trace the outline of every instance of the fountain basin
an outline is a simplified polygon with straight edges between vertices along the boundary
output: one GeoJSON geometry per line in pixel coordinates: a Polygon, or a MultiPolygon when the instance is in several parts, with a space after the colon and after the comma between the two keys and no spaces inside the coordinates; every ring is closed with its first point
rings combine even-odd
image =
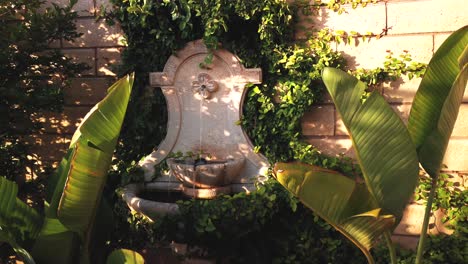
{"type": "Polygon", "coordinates": [[[180,193],[182,189],[182,183],[162,182],[154,182],[152,183],[135,183],[125,186],[122,195],[123,200],[127,203],[128,207],[135,211],[148,217],[154,221],[158,216],[169,215],[175,215],[179,213],[179,208],[175,201],[180,200],[180,196],[176,193],[180,193]],[[147,192],[159,192],[165,196],[165,201],[163,202],[151,200],[143,194],[147,192]],[[170,202],[167,198],[172,196],[173,198],[170,202]],[[176,195],[171,195],[171,193],[175,193],[176,195]]]}
{"type": "Polygon", "coordinates": [[[228,186],[234,182],[238,177],[244,166],[245,160],[244,158],[221,160],[209,160],[201,162],[190,160],[172,158],[168,158],[166,161],[172,173],[178,180],[182,182],[183,186],[187,188],[209,189],[228,186]]]}

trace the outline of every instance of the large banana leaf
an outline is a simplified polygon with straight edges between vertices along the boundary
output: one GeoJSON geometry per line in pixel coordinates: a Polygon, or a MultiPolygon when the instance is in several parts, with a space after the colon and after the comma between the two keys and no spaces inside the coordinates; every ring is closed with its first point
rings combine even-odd
{"type": "Polygon", "coordinates": [[[79,256],[80,240],[78,235],[67,228],[56,218],[45,217],[44,225],[36,241],[32,250],[32,254],[35,260],[39,263],[70,263],[68,264],[76,263],[79,256]]]}
{"type": "Polygon", "coordinates": [[[89,262],[88,249],[90,240],[89,236],[92,229],[97,208],[100,203],[101,193],[106,181],[107,174],[118,137],[123,122],[133,83],[133,75],[128,75],[118,81],[108,89],[108,93],[105,98],[96,105],[86,116],[73,136],[69,149],[59,166],[51,184],[54,190],[49,196],[50,204],[46,211],[46,224],[33,248],[34,256],[46,263],[51,261],[48,256],[46,248],[63,248],[62,252],[67,251],[60,258],[56,258],[51,262],[63,262],[71,256],[76,257],[77,237],[81,238],[81,242],[85,243],[82,247],[82,262],[89,262]]]}
{"type": "Polygon", "coordinates": [[[375,200],[370,194],[364,184],[358,184],[353,180],[336,172],[310,165],[299,163],[277,163],[274,168],[274,172],[279,182],[296,196],[300,199],[300,201],[316,213],[358,246],[365,255],[369,263],[374,263],[373,259],[369,251],[379,236],[380,236],[394,224],[395,218],[391,215],[382,215],[380,209],[377,205],[375,200]]]}
{"type": "Polygon", "coordinates": [[[0,242],[6,242],[10,244],[18,255],[27,263],[34,263],[34,261],[30,255],[21,245],[37,237],[42,224],[42,217],[33,209],[16,197],[18,190],[17,184],[2,177],[0,177],[0,242]]]}
{"type": "MultiPolygon", "coordinates": [[[[126,76],[109,88],[107,96],[94,107],[86,116],[73,136],[70,146],[71,154],[63,165],[63,170],[57,185],[58,191],[54,194],[61,194],[58,204],[51,202],[51,210],[56,210],[58,219],[69,229],[82,235],[88,231],[94,217],[110,164],[121,126],[123,122],[133,82],[133,76],[126,76]]],[[[53,197],[51,201],[56,201],[58,197],[53,197]]]]}
{"type": "Polygon", "coordinates": [[[340,70],[332,68],[325,68],[322,74],[323,80],[350,135],[358,162],[362,170],[366,185],[370,193],[384,213],[393,215],[399,219],[402,215],[403,211],[413,192],[418,180],[418,160],[414,145],[404,124],[380,94],[374,92],[362,104],[360,100],[366,85],[354,77],[340,70]]]}
{"type": "Polygon", "coordinates": [[[429,175],[436,177],[440,168],[448,143],[451,134],[455,123],[466,86],[468,73],[467,65],[468,57],[468,25],[451,34],[449,37],[441,46],[434,55],[429,64],[413,102],[408,124],[408,129],[417,148],[421,164],[429,175]]]}

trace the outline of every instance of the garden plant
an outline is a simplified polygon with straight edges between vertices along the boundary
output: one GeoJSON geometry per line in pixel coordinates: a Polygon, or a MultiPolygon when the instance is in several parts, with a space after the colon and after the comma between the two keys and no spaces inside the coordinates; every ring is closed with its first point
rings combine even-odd
{"type": "Polygon", "coordinates": [[[363,173],[364,183],[359,183],[336,172],[304,164],[295,164],[277,163],[274,169],[279,181],[305,204],[356,244],[366,256],[369,263],[375,263],[368,250],[380,236],[384,235],[390,251],[392,263],[397,263],[395,252],[390,236],[393,229],[402,217],[403,210],[413,194],[419,177],[418,168],[419,162],[432,179],[432,184],[427,205],[417,254],[416,263],[421,263],[430,212],[438,178],[446,148],[456,120],[468,79],[468,26],[460,29],[451,35],[434,54],[415,97],[409,119],[408,129],[380,94],[375,91],[362,102],[362,96],[366,88],[365,84],[354,77],[338,69],[324,68],[323,80],[352,139],[358,161],[363,173]]]}
{"type": "Polygon", "coordinates": [[[48,187],[51,192],[46,202],[45,216],[41,216],[32,208],[25,204],[16,197],[17,191],[16,184],[2,177],[0,183],[0,241],[10,243],[13,248],[23,259],[27,263],[76,263],[78,258],[80,263],[95,263],[101,257],[106,235],[106,228],[112,217],[112,210],[101,197],[114,150],[125,114],[133,82],[133,76],[129,75],[121,79],[109,88],[107,96],[90,111],[79,126],[72,139],[68,152],[62,160],[48,187]],[[31,255],[24,247],[31,247],[31,255]]]}

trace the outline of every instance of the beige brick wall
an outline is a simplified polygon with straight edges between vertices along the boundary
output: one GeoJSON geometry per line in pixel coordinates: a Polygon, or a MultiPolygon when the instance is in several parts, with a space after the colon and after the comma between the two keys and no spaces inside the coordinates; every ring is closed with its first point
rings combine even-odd
{"type": "MultiPolygon", "coordinates": [[[[348,8],[348,12],[342,15],[324,9],[320,10],[318,18],[314,19],[303,17],[301,23],[301,31],[296,36],[299,40],[307,34],[303,31],[311,31],[326,28],[337,30],[380,33],[384,28],[388,28],[388,34],[379,40],[373,39],[368,42],[361,42],[356,45],[335,44],[335,49],[340,52],[352,63],[351,67],[374,68],[382,65],[388,49],[397,55],[407,49],[415,61],[428,63],[433,54],[450,33],[463,26],[468,24],[468,15],[464,7],[464,0],[421,0],[417,1],[409,0],[390,0],[363,8],[354,9],[348,8]]],[[[302,124],[304,139],[308,142],[318,147],[325,153],[332,155],[342,153],[353,156],[352,145],[346,130],[339,116],[329,99],[319,106],[315,106],[304,116],[302,124]]],[[[466,187],[466,173],[468,169],[468,89],[467,91],[443,162],[447,166],[444,170],[454,175],[455,179],[466,187]]],[[[408,80],[405,76],[394,82],[384,84],[382,88],[383,94],[403,120],[407,121],[412,101],[421,79],[408,80]]],[[[408,206],[401,222],[395,231],[394,240],[408,247],[414,247],[418,241],[416,236],[420,233],[424,209],[422,205],[412,203],[408,206]]],[[[430,233],[444,232],[451,233],[440,224],[440,211],[430,218],[434,226],[430,233]]]]}
{"type": "MultiPolygon", "coordinates": [[[[81,37],[72,42],[68,41],[57,41],[52,44],[50,48],[60,48],[64,54],[78,62],[83,62],[89,65],[90,69],[86,71],[79,77],[71,80],[71,87],[64,90],[65,104],[63,113],[44,113],[39,116],[33,116],[44,126],[38,133],[24,138],[32,147],[32,155],[38,159],[32,167],[27,177],[34,177],[35,173],[42,170],[43,165],[57,165],[68,147],[71,137],[81,120],[90,109],[105,96],[107,88],[115,79],[115,74],[111,66],[118,63],[120,59],[120,53],[123,46],[123,35],[118,27],[110,27],[102,21],[96,21],[96,17],[102,5],[110,7],[108,0],[79,0],[73,9],[78,12],[79,17],[76,22],[78,32],[83,33],[81,37]]],[[[48,0],[45,6],[54,3],[64,7],[70,0],[48,0]]]]}
{"type": "MultiPolygon", "coordinates": [[[[297,35],[299,39],[306,35],[303,31],[311,31],[326,28],[337,30],[380,33],[384,28],[388,28],[388,34],[379,40],[373,39],[367,42],[359,42],[354,45],[344,44],[335,44],[336,50],[341,52],[351,63],[351,67],[375,68],[382,65],[388,50],[397,55],[407,50],[415,61],[428,63],[434,52],[452,31],[468,24],[468,16],[462,7],[464,0],[449,0],[445,1],[431,0],[408,1],[400,0],[390,1],[392,0],[353,10],[349,7],[346,13],[341,15],[325,9],[321,9],[317,18],[311,19],[302,15],[301,28],[297,35]]],[[[341,151],[348,152],[347,133],[337,113],[332,111],[333,104],[329,100],[320,106],[312,108],[304,117],[302,126],[305,138],[308,142],[325,145],[317,142],[323,140],[332,145],[337,145],[322,149],[326,153],[334,155],[341,151]]],[[[467,127],[468,111],[468,90],[465,96],[444,163],[448,166],[447,171],[468,171],[468,155],[459,155],[463,153],[468,153],[465,142],[468,142],[468,131],[467,127]]],[[[406,123],[413,97],[420,83],[420,79],[409,80],[405,76],[394,82],[384,84],[382,88],[384,95],[406,123]]]]}
{"type": "MultiPolygon", "coordinates": [[[[302,15],[297,38],[301,39],[309,32],[326,27],[337,30],[380,33],[383,29],[388,28],[388,34],[379,40],[373,39],[369,42],[361,42],[356,45],[339,44],[334,47],[353,63],[352,67],[372,68],[383,64],[388,49],[397,54],[406,49],[418,61],[427,63],[437,48],[447,37],[453,31],[468,24],[468,20],[464,0],[390,0],[364,8],[348,9],[347,13],[340,15],[324,9],[320,10],[318,17],[313,19],[302,15]]],[[[77,21],[78,32],[84,33],[82,37],[73,42],[61,41],[53,44],[53,48],[61,48],[63,52],[77,61],[88,63],[92,68],[81,77],[74,79],[71,88],[65,91],[65,112],[60,114],[49,113],[36,117],[45,125],[40,135],[32,135],[26,139],[34,148],[35,153],[43,163],[52,163],[60,159],[66,149],[72,134],[80,120],[89,109],[104,96],[106,88],[115,76],[111,66],[118,62],[123,40],[122,34],[117,27],[110,27],[101,21],[96,22],[95,17],[101,5],[109,7],[108,0],[79,0],[75,8],[80,16],[77,21]]],[[[305,114],[302,124],[305,140],[318,147],[324,152],[333,155],[341,153],[353,156],[351,141],[332,103],[328,100],[318,106],[314,106],[305,114]]],[[[468,168],[468,91],[465,96],[445,160],[446,170],[456,175],[466,175],[468,168]]],[[[384,96],[406,122],[412,99],[421,79],[409,80],[404,77],[397,81],[382,86],[384,96]]],[[[413,236],[420,231],[421,206],[413,204],[408,207],[402,222],[395,232],[395,240],[409,246],[414,246],[417,239],[413,236]]],[[[69,0],[48,0],[63,5],[69,0]]],[[[463,185],[466,180],[461,179],[463,185]]]]}

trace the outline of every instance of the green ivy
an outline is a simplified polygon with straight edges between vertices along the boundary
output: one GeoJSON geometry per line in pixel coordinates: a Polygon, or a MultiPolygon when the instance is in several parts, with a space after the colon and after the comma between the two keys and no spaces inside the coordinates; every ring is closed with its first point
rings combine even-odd
{"type": "MultiPolygon", "coordinates": [[[[466,222],[468,219],[468,209],[466,205],[468,202],[468,190],[461,186],[460,182],[454,181],[453,176],[448,174],[440,174],[437,183],[437,187],[434,200],[432,207],[433,212],[441,208],[446,215],[442,222],[446,223],[450,227],[454,228],[461,222],[466,222]]],[[[431,186],[431,178],[427,175],[423,174],[420,178],[420,183],[415,192],[415,200],[427,201],[428,196],[431,186]]]]}

